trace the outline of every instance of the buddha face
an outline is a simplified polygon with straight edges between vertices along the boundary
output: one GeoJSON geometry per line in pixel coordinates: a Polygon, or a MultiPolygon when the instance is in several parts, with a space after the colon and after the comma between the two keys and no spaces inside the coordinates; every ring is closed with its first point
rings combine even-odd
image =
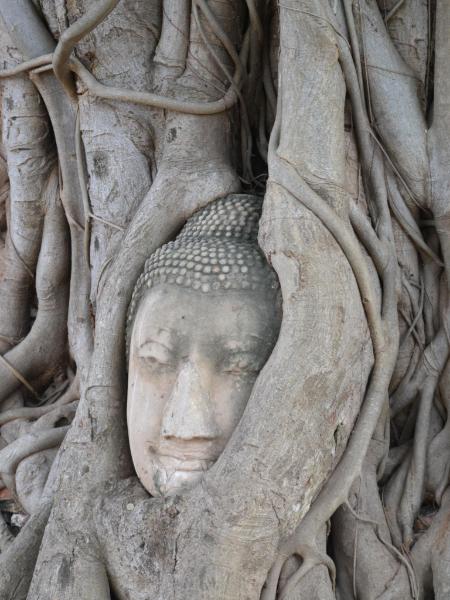
{"type": "Polygon", "coordinates": [[[149,290],[140,303],[133,326],[130,347],[127,418],[131,454],[137,474],[145,488],[153,495],[172,495],[193,486],[219,457],[239,421],[250,395],[255,379],[271,352],[278,334],[280,319],[279,309],[272,292],[224,291],[208,294],[172,285],[158,285],[149,290]]]}

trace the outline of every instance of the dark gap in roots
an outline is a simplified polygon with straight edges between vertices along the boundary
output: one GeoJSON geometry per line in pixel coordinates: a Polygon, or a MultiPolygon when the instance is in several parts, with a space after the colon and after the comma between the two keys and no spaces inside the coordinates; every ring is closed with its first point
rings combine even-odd
{"type": "Polygon", "coordinates": [[[436,14],[436,0],[429,0],[428,5],[428,17],[429,21],[428,26],[428,34],[429,38],[428,47],[428,54],[426,75],[425,82],[425,93],[426,115],[427,122],[430,126],[432,118],[432,109],[434,97],[434,78],[435,56],[435,46],[436,14]]]}
{"type": "Polygon", "coordinates": [[[335,563],[335,556],[333,540],[333,533],[331,525],[331,520],[330,523],[327,529],[326,548],[326,553],[335,563]]]}
{"type": "Polygon", "coordinates": [[[0,502],[0,519],[2,519],[7,526],[11,534],[15,537],[19,534],[28,517],[24,512],[22,507],[14,499],[2,499],[0,502]]]}
{"type": "Polygon", "coordinates": [[[438,505],[437,505],[433,494],[426,493],[418,515],[414,523],[414,531],[416,538],[415,543],[421,535],[427,531],[439,509],[438,505]]]}
{"type": "Polygon", "coordinates": [[[120,600],[118,596],[113,589],[113,587],[111,581],[109,581],[110,595],[110,600],[120,600]]]}
{"type": "Polygon", "coordinates": [[[62,364],[57,367],[53,374],[49,377],[48,373],[43,373],[42,376],[32,381],[33,387],[38,391],[39,399],[38,399],[25,389],[22,393],[24,398],[24,406],[33,407],[49,404],[53,404],[68,388],[70,384],[69,370],[67,364],[62,364]]]}

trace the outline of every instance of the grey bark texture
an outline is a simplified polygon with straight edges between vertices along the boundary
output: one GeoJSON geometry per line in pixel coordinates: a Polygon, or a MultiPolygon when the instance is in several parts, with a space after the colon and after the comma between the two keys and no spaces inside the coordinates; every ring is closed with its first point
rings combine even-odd
{"type": "Polygon", "coordinates": [[[373,0],[97,0],[0,0],[2,142],[0,151],[0,597],[6,600],[82,599],[241,600],[442,600],[449,595],[450,528],[449,355],[450,207],[450,3],[446,0],[377,1],[373,0]],[[175,236],[193,212],[228,194],[244,192],[264,196],[258,243],[280,279],[284,316],[275,349],[258,377],[244,413],[225,450],[197,487],[175,498],[151,498],[133,472],[126,427],[125,318],[132,291],[148,255],[175,236]]]}

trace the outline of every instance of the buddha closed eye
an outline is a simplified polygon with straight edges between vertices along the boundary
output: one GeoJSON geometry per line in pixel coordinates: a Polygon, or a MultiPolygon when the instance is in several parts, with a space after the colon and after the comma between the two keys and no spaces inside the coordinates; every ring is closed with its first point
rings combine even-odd
{"type": "MultiPolygon", "coordinates": [[[[154,278],[142,278],[139,299],[132,304],[131,335],[129,342],[129,371],[127,418],[131,453],[137,474],[145,488],[154,495],[170,495],[192,486],[219,457],[243,413],[256,378],[271,352],[277,338],[280,322],[280,308],[276,280],[254,242],[225,244],[219,235],[209,242],[187,241],[182,230],[180,237],[182,244],[167,247],[166,255],[145,268],[154,278]],[[225,256],[221,264],[213,259],[221,254],[225,256]],[[216,266],[215,272],[207,268],[216,266]]],[[[241,224],[254,216],[255,203],[252,198],[246,211],[241,211],[241,224]]],[[[248,197],[232,196],[228,209],[228,218],[234,200],[248,197]]],[[[226,200],[221,200],[215,210],[226,204],[226,200]]],[[[235,201],[234,208],[243,204],[235,201]]]]}

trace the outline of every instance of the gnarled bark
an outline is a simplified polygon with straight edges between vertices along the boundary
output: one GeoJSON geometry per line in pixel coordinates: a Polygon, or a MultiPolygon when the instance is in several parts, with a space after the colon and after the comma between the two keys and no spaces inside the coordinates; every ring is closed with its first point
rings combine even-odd
{"type": "Polygon", "coordinates": [[[47,0],[0,2],[0,12],[22,57],[7,62],[3,92],[3,134],[11,193],[6,251],[10,269],[1,281],[0,331],[6,352],[0,364],[0,396],[5,402],[0,418],[7,445],[0,452],[0,468],[6,492],[26,483],[27,469],[41,461],[36,449],[51,453],[76,409],[76,414],[41,492],[22,502],[32,516],[14,541],[3,527],[6,551],[0,556],[0,582],[5,598],[173,598],[290,600],[294,598],[444,598],[448,592],[448,485],[450,454],[448,439],[449,124],[448,9],[446,2],[300,1],[177,0],[81,2],[47,0]],[[240,191],[265,194],[258,242],[280,279],[284,317],[276,347],[256,382],[244,414],[222,455],[196,488],[176,498],[151,498],[133,474],[126,429],[125,317],[133,287],[148,255],[176,235],[189,216],[215,199],[240,191]],[[56,362],[76,369],[81,401],[45,389],[56,362]],[[16,98],[22,93],[41,113],[16,116],[16,98]],[[50,125],[56,142],[62,210],[51,156],[50,125]],[[29,316],[33,289],[39,302],[35,321],[29,316]],[[21,582],[11,566],[19,559],[26,575],[21,582]],[[25,136],[26,145],[10,143],[14,135],[25,136]],[[67,288],[68,260],[72,261],[69,294],[67,288]],[[70,229],[70,260],[67,245],[67,223],[70,229]],[[13,441],[12,430],[24,434],[13,441]]]}

